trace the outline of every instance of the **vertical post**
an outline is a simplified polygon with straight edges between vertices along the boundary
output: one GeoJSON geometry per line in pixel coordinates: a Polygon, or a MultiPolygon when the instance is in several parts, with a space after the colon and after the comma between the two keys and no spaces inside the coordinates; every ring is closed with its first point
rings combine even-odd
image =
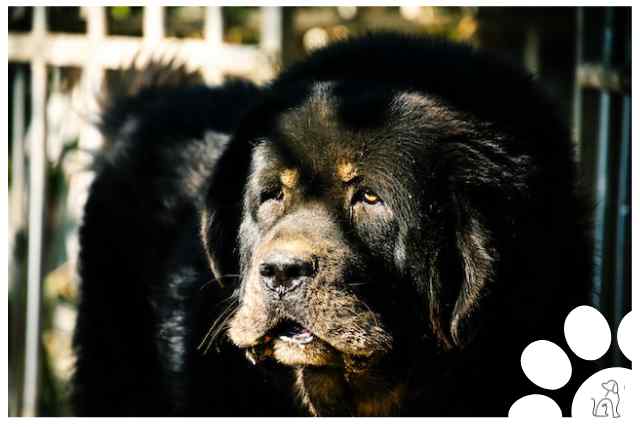
{"type": "Polygon", "coordinates": [[[25,75],[24,71],[21,67],[17,67],[13,84],[12,103],[13,110],[12,125],[13,130],[12,141],[12,176],[11,209],[11,239],[15,238],[15,233],[24,225],[25,219],[25,201],[24,197],[25,181],[25,156],[24,149],[25,127],[26,122],[24,100],[26,95],[25,86],[25,75]]]}
{"type": "Polygon", "coordinates": [[[261,32],[260,45],[261,49],[265,51],[272,61],[278,61],[282,48],[282,7],[262,7],[261,12],[261,32]]]}
{"type": "Polygon", "coordinates": [[[105,7],[91,6],[86,8],[87,12],[87,35],[91,42],[99,42],[105,36],[106,32],[106,16],[105,7]]]}
{"type": "MultiPolygon", "coordinates": [[[[606,242],[606,219],[608,200],[609,172],[609,122],[611,97],[608,88],[602,88],[600,97],[598,131],[598,151],[596,175],[596,200],[595,225],[595,257],[594,262],[595,266],[594,283],[592,294],[592,306],[604,311],[602,294],[604,287],[604,260],[604,246],[606,242]]],[[[605,13],[605,24],[602,57],[603,70],[608,71],[611,62],[613,39],[613,8],[607,7],[605,13]]]]}
{"type": "Polygon", "coordinates": [[[622,138],[620,151],[617,214],[615,257],[615,279],[613,320],[612,324],[617,325],[625,314],[625,260],[627,239],[629,238],[628,229],[628,220],[630,211],[629,200],[629,182],[631,115],[631,100],[628,94],[623,97],[622,138]]]}
{"type": "Polygon", "coordinates": [[[204,38],[205,38],[206,42],[216,47],[222,45],[223,39],[223,30],[224,32],[222,9],[221,7],[206,7],[204,38]]]}
{"type": "Polygon", "coordinates": [[[25,132],[25,110],[26,82],[25,71],[22,66],[18,66],[13,80],[12,103],[13,110],[12,123],[13,132],[11,145],[12,153],[12,168],[11,175],[12,179],[10,207],[10,217],[9,280],[9,292],[13,294],[13,302],[10,306],[10,338],[13,348],[9,348],[9,358],[10,362],[9,373],[9,416],[19,416],[22,385],[24,338],[21,333],[24,329],[24,283],[22,271],[22,264],[16,256],[16,241],[18,234],[25,224],[25,132]]]}
{"type": "Polygon", "coordinates": [[[581,83],[579,79],[579,70],[583,62],[583,46],[584,24],[584,11],[582,7],[576,7],[576,33],[575,72],[574,83],[573,106],[573,114],[572,123],[573,137],[575,144],[575,159],[579,163],[582,153],[581,137],[582,123],[582,94],[581,83]]]}
{"type": "Polygon", "coordinates": [[[298,49],[296,45],[296,34],[294,22],[295,20],[295,12],[296,8],[292,7],[281,7],[282,23],[282,43],[281,58],[280,62],[283,67],[292,63],[298,49]]]}
{"type": "MultiPolygon", "coordinates": [[[[101,45],[103,44],[106,33],[106,8],[99,6],[90,6],[86,8],[87,12],[87,37],[90,45],[89,54],[84,63],[82,74],[82,88],[84,109],[90,116],[98,114],[99,106],[98,99],[104,75],[99,58],[101,45]]],[[[83,126],[80,137],[79,144],[82,149],[90,152],[98,150],[102,141],[100,134],[94,126],[83,126]]]]}
{"type": "MultiPolygon", "coordinates": [[[[35,416],[37,409],[39,374],[39,353],[41,348],[40,335],[40,312],[41,298],[44,213],[46,196],[46,100],[47,72],[45,59],[38,53],[31,63],[32,118],[30,138],[29,227],[28,250],[27,298],[26,323],[25,364],[22,416],[35,416]]],[[[34,40],[44,41],[46,34],[46,19],[44,7],[34,7],[33,24],[33,30],[34,40]]]]}
{"type": "Polygon", "coordinates": [[[535,75],[539,72],[540,52],[540,44],[539,35],[537,31],[533,26],[527,30],[526,35],[526,39],[524,53],[524,62],[529,72],[535,75]]]}
{"type": "Polygon", "coordinates": [[[220,65],[219,55],[222,48],[224,31],[222,8],[210,6],[206,8],[204,36],[206,43],[210,46],[211,52],[210,58],[203,63],[202,73],[206,82],[210,84],[220,84],[223,80],[223,74],[220,65]]]}
{"type": "MultiPolygon", "coordinates": [[[[627,259],[627,246],[630,238],[628,229],[630,210],[630,196],[629,192],[630,170],[631,120],[631,97],[628,92],[623,95],[621,144],[620,148],[617,211],[615,257],[615,281],[612,324],[617,326],[626,313],[627,308],[625,302],[628,296],[625,280],[627,276],[627,262],[631,262],[627,259]]],[[[630,44],[628,40],[625,44],[625,61],[630,70],[631,52],[630,44]]],[[[614,356],[614,362],[616,366],[622,366],[622,355],[617,347],[614,356]]]]}
{"type": "Polygon", "coordinates": [[[146,41],[154,43],[161,41],[164,37],[164,6],[146,6],[144,9],[143,35],[146,41]]]}

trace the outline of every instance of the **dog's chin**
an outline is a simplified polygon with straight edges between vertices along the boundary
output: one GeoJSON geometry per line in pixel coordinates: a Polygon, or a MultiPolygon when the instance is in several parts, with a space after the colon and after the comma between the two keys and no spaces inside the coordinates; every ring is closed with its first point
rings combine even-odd
{"type": "Polygon", "coordinates": [[[343,366],[343,359],[341,354],[327,343],[315,337],[311,338],[306,342],[300,342],[291,340],[286,337],[278,337],[272,338],[268,336],[259,344],[252,346],[246,349],[246,357],[254,364],[260,364],[267,360],[272,360],[284,365],[294,367],[333,367],[338,368],[343,366]]]}
{"type": "MultiPolygon", "coordinates": [[[[389,371],[389,364],[395,354],[389,351],[375,350],[367,353],[361,348],[350,351],[339,350],[328,341],[294,321],[286,320],[277,323],[274,327],[262,329],[262,333],[251,330],[252,340],[249,345],[242,346],[248,359],[254,364],[270,368],[283,367],[293,370],[295,378],[295,387],[302,403],[312,415],[389,415],[397,412],[406,391],[402,380],[389,371]]],[[[229,331],[232,337],[239,336],[229,331]]]]}
{"type": "Polygon", "coordinates": [[[273,352],[273,358],[280,363],[289,366],[340,367],[342,364],[342,359],[341,354],[327,343],[314,336],[308,343],[300,343],[281,338],[275,338],[272,346],[273,352]]]}

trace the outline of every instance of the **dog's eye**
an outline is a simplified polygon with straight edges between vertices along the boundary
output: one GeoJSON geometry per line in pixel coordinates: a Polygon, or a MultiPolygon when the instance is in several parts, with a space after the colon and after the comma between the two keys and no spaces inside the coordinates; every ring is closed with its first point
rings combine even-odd
{"type": "Polygon", "coordinates": [[[373,192],[369,190],[359,190],[355,195],[353,199],[353,204],[361,202],[370,205],[374,205],[382,203],[382,199],[378,195],[373,192]]]}
{"type": "Polygon", "coordinates": [[[260,202],[261,204],[270,200],[278,201],[282,201],[284,197],[284,193],[281,187],[276,189],[268,190],[267,191],[263,191],[260,196],[260,202]]]}

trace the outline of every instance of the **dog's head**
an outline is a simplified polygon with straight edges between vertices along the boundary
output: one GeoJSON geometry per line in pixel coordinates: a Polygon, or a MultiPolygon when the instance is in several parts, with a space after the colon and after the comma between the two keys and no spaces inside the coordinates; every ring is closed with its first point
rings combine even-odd
{"type": "MultiPolygon", "coordinates": [[[[375,52],[376,39],[347,44],[318,55],[291,71],[266,90],[262,103],[249,113],[216,168],[203,219],[203,237],[213,269],[218,276],[240,272],[239,305],[228,324],[228,337],[256,363],[266,358],[294,368],[301,397],[313,414],[370,414],[391,412],[403,400],[413,367],[425,363],[425,348],[438,353],[463,348],[477,331],[483,303],[502,271],[499,263],[514,256],[509,249],[517,239],[517,221],[537,213],[535,162],[522,139],[492,119],[504,113],[491,106],[475,115],[477,93],[463,91],[487,91],[463,80],[460,84],[447,80],[462,78],[452,64],[414,64],[411,71],[405,57],[389,75],[352,61],[375,52]],[[446,82],[431,91],[417,83],[421,79],[446,82]]],[[[464,49],[467,64],[483,77],[485,69],[464,49]]],[[[411,40],[415,55],[425,54],[424,42],[411,40]]],[[[379,49],[391,49],[390,58],[398,52],[386,38],[379,49]]],[[[407,49],[406,40],[396,38],[397,48],[407,49]]],[[[510,77],[511,70],[498,69],[510,77]]]]}

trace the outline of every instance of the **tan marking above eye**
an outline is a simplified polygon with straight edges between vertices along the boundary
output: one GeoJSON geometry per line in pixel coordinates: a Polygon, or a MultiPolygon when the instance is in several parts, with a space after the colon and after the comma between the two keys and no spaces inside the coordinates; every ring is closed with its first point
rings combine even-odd
{"type": "Polygon", "coordinates": [[[346,183],[351,181],[357,177],[357,170],[356,166],[352,163],[348,161],[340,161],[337,166],[337,175],[340,180],[346,183]]]}
{"type": "Polygon", "coordinates": [[[285,169],[280,175],[280,179],[283,186],[287,188],[291,188],[295,187],[299,178],[299,174],[297,170],[293,169],[285,169]]]}

